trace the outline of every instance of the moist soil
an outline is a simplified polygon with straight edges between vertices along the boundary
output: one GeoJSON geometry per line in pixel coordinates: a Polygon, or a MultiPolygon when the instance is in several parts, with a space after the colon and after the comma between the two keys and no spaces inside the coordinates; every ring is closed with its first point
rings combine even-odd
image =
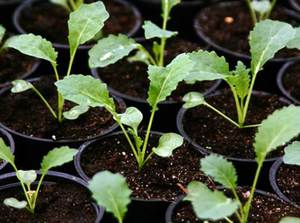
{"type": "Polygon", "coordinates": [[[40,222],[55,223],[61,222],[68,223],[94,223],[96,218],[96,212],[92,204],[90,195],[85,188],[69,183],[56,183],[42,186],[37,200],[37,204],[34,216],[25,209],[20,210],[8,207],[3,204],[4,199],[11,197],[17,198],[19,200],[25,200],[20,187],[7,189],[5,191],[1,191],[0,196],[0,223],[10,223],[14,222],[23,223],[42,223],[40,222]]]}
{"type": "MultiPolygon", "coordinates": [[[[250,51],[248,42],[248,38],[249,32],[253,29],[253,25],[248,8],[245,3],[239,2],[234,2],[233,4],[229,4],[225,6],[220,6],[220,4],[215,4],[202,10],[202,12],[196,18],[201,26],[203,33],[218,45],[235,52],[248,55],[250,51]],[[228,18],[232,18],[234,20],[232,22],[228,22],[228,18]]],[[[284,7],[278,6],[272,11],[271,19],[277,20],[284,21],[294,26],[299,26],[299,21],[292,17],[287,14],[284,7]]],[[[300,52],[297,50],[293,50],[283,49],[274,56],[277,58],[286,58],[300,56],[300,52]]]]}
{"type": "MultiPolygon", "coordinates": [[[[32,136],[45,139],[62,140],[83,140],[95,137],[100,135],[115,123],[110,113],[103,108],[93,108],[75,120],[64,120],[61,124],[54,118],[38,96],[32,91],[27,91],[19,94],[6,93],[0,97],[0,122],[7,127],[15,131],[28,136],[32,136]]],[[[34,82],[34,86],[40,91],[52,106],[53,110],[57,108],[57,95],[55,86],[51,78],[44,76],[38,81],[34,82]]],[[[75,105],[66,101],[64,110],[68,110],[75,105]]],[[[119,111],[123,111],[124,107],[119,105],[119,111]]]]}
{"type": "MultiPolygon", "coordinates": [[[[279,223],[280,219],[286,216],[291,216],[300,217],[300,210],[291,205],[279,200],[273,196],[268,196],[260,194],[256,194],[253,200],[253,204],[249,216],[248,223],[279,223]]],[[[175,213],[173,213],[172,220],[173,223],[181,223],[185,222],[192,223],[197,223],[204,222],[197,219],[194,213],[190,204],[186,202],[183,202],[179,204],[178,208],[175,209],[175,213]]],[[[242,202],[245,203],[247,200],[244,194],[240,192],[239,194],[242,202]]],[[[225,223],[228,221],[215,221],[218,223],[225,223]]],[[[239,222],[235,219],[231,219],[235,222],[239,222]]]]}
{"type": "MultiPolygon", "coordinates": [[[[31,6],[22,11],[19,21],[21,26],[27,33],[31,33],[38,34],[51,41],[52,42],[63,44],[68,44],[68,26],[67,22],[69,18],[69,14],[66,9],[56,4],[52,4],[48,1],[42,1],[31,6]]],[[[131,8],[125,7],[124,5],[112,0],[104,0],[104,2],[106,9],[110,14],[110,18],[106,21],[103,30],[103,35],[123,33],[126,34],[132,30],[136,23],[136,19],[131,8]]],[[[85,0],[86,4],[87,3],[95,2],[95,0],[85,0]]]]}
{"type": "MultiPolygon", "coordinates": [[[[133,197],[147,200],[156,199],[167,201],[171,201],[176,200],[177,197],[183,193],[180,186],[185,186],[191,181],[196,180],[204,182],[211,186],[212,182],[208,178],[204,176],[199,169],[199,166],[201,155],[185,142],[180,148],[176,149],[171,157],[167,158],[162,158],[155,155],[147,162],[140,173],[138,171],[137,164],[128,144],[123,134],[107,137],[96,143],[92,144],[83,151],[81,158],[81,164],[83,171],[88,177],[92,177],[96,173],[103,170],[108,170],[112,172],[117,172],[126,177],[130,188],[133,190],[133,197]]],[[[149,141],[148,149],[157,146],[158,142],[158,135],[152,134],[149,141]]]]}
{"type": "MultiPolygon", "coordinates": [[[[203,148],[209,151],[231,157],[247,159],[254,159],[255,157],[253,146],[254,139],[257,128],[249,128],[239,129],[219,115],[210,109],[204,106],[198,106],[198,107],[190,109],[185,114],[183,122],[183,128],[189,137],[203,148]]],[[[258,124],[277,109],[287,105],[288,104],[281,101],[279,96],[273,95],[253,95],[250,102],[247,118],[246,125],[254,124],[258,124]]],[[[235,104],[231,91],[225,90],[218,95],[207,98],[206,101],[213,106],[234,120],[237,120],[237,116],[235,104]]],[[[270,157],[282,155],[282,150],[277,150],[269,155],[270,157]]]]}
{"type": "Polygon", "coordinates": [[[288,69],[286,73],[283,77],[283,85],[287,92],[293,97],[299,101],[300,101],[300,64],[295,64],[288,69]]]}
{"type": "MultiPolygon", "coordinates": [[[[100,78],[105,82],[113,89],[119,92],[129,96],[134,97],[141,99],[146,99],[148,95],[149,82],[147,71],[148,67],[145,63],[139,62],[135,62],[129,63],[126,58],[112,65],[110,65],[104,68],[98,69],[98,73],[100,78]]],[[[172,61],[176,56],[182,53],[187,52],[195,51],[204,47],[193,42],[179,38],[177,38],[167,42],[167,46],[165,52],[165,65],[172,61]]],[[[215,82],[199,82],[190,86],[181,82],[178,87],[167,100],[171,101],[181,101],[182,97],[187,93],[191,91],[204,92],[214,85],[215,82]]],[[[147,42],[146,48],[150,49],[150,45],[147,42]]]]}
{"type": "Polygon", "coordinates": [[[282,164],[279,168],[276,177],[276,182],[278,186],[282,193],[292,201],[300,205],[300,167],[292,165],[286,165],[282,164]]]}

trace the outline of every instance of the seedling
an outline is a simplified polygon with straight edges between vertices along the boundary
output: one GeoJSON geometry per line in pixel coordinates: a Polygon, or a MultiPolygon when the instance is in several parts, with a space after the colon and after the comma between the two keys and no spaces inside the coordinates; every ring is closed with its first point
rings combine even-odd
{"type": "Polygon", "coordinates": [[[84,0],[50,0],[52,3],[57,4],[62,6],[70,12],[75,11],[80,8],[80,5],[81,7],[84,3],[84,0]]]}
{"type": "Polygon", "coordinates": [[[55,167],[60,166],[73,160],[73,158],[78,151],[75,149],[71,149],[65,146],[64,147],[56,148],[49,152],[43,159],[40,171],[41,175],[35,190],[33,187],[33,183],[37,180],[37,174],[35,170],[18,170],[15,164],[15,158],[8,146],[6,146],[2,138],[0,138],[0,159],[8,162],[12,166],[21,185],[22,189],[24,193],[25,200],[20,201],[15,198],[11,197],[4,200],[4,204],[11,207],[18,209],[26,208],[30,213],[34,214],[36,203],[42,183],[49,170],[55,167]]]}
{"type": "Polygon", "coordinates": [[[277,2],[277,0],[246,0],[247,5],[249,9],[253,24],[254,26],[256,23],[269,18],[277,2]]]}
{"type": "Polygon", "coordinates": [[[89,185],[88,187],[91,192],[93,197],[96,201],[99,206],[104,206],[107,212],[111,212],[118,221],[118,223],[123,223],[124,218],[127,211],[127,205],[131,202],[130,197],[132,191],[128,187],[126,180],[122,175],[118,174],[114,174],[108,171],[103,171],[94,175],[94,177],[89,181],[89,185]]]}
{"type": "MultiPolygon", "coordinates": [[[[71,13],[68,22],[69,34],[68,41],[69,39],[70,55],[68,69],[66,75],[67,76],[71,75],[72,68],[77,50],[80,45],[85,43],[95,37],[104,26],[104,22],[108,19],[109,15],[106,10],[104,4],[100,1],[89,4],[83,4],[75,11],[71,13]]],[[[29,34],[22,34],[24,35],[15,36],[6,41],[5,47],[13,48],[24,54],[48,61],[52,65],[56,80],[60,80],[61,77],[57,69],[57,53],[50,42],[40,36],[29,34]]],[[[30,82],[23,80],[17,80],[12,82],[13,86],[11,90],[14,93],[20,93],[29,90],[33,90],[40,98],[51,113],[54,118],[61,122],[63,121],[63,114],[64,100],[62,96],[58,93],[57,113],[54,109],[47,101],[38,89],[33,86],[30,82]]],[[[71,109],[64,118],[74,119],[87,110],[78,106],[71,109]]]]}
{"type": "Polygon", "coordinates": [[[232,92],[236,106],[237,116],[237,121],[233,120],[223,113],[205,101],[203,95],[197,92],[191,92],[185,95],[183,99],[185,102],[184,107],[188,109],[196,106],[203,105],[211,109],[239,128],[257,127],[257,124],[251,125],[245,125],[246,119],[253,90],[258,73],[262,70],[265,64],[280,50],[286,47],[295,48],[295,46],[298,41],[299,29],[295,29],[289,24],[282,22],[269,20],[265,20],[256,24],[255,28],[251,32],[249,38],[249,42],[251,50],[251,68],[247,68],[241,61],[238,62],[236,68],[230,71],[229,66],[224,57],[220,57],[214,52],[202,51],[194,52],[189,54],[191,59],[196,63],[194,71],[184,80],[191,85],[197,81],[209,81],[219,79],[223,79],[229,86],[232,92]]]}
{"type": "MultiPolygon", "coordinates": [[[[256,156],[257,168],[251,189],[248,195],[247,201],[243,204],[238,196],[237,187],[237,176],[236,171],[232,163],[220,156],[212,154],[201,160],[201,170],[207,175],[211,177],[217,182],[221,184],[224,188],[232,192],[233,198],[228,198],[222,191],[211,191],[205,184],[198,182],[191,182],[188,186],[188,194],[185,199],[186,200],[191,201],[193,208],[198,218],[215,221],[223,219],[230,223],[234,223],[232,219],[233,215],[239,223],[247,223],[250,209],[262,167],[267,155],[280,146],[284,145],[300,134],[300,121],[299,117],[300,113],[300,108],[292,105],[276,111],[263,121],[257,132],[253,146],[255,150],[256,156]]],[[[298,142],[289,147],[299,146],[298,142]]],[[[296,148],[299,152],[299,147],[296,148]]],[[[287,150],[294,150],[295,148],[287,150]]]]}
{"type": "Polygon", "coordinates": [[[173,133],[168,133],[161,136],[159,140],[158,146],[150,151],[147,150],[149,138],[156,111],[158,110],[158,104],[166,99],[176,88],[179,82],[180,82],[187,76],[194,66],[194,62],[185,54],[180,54],[170,64],[164,67],[149,65],[148,72],[150,83],[147,101],[152,109],[144,140],[139,135],[138,129],[143,117],[142,113],[136,108],[130,107],[122,114],[117,113],[113,98],[110,97],[107,87],[102,81],[89,76],[77,75],[72,75],[61,80],[55,83],[59,91],[65,99],[84,107],[105,107],[106,110],[110,112],[115,120],[119,125],[123,132],[131,148],[140,170],[151,157],[155,154],[162,157],[167,157],[172,155],[173,150],[182,145],[183,141],[182,137],[180,135],[173,133]],[[124,125],[128,127],[128,132],[125,128],[124,125]]]}

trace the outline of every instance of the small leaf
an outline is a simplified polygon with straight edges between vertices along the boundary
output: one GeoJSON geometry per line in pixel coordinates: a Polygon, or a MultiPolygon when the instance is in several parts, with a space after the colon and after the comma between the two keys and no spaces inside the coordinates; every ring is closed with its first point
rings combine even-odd
{"type": "Polygon", "coordinates": [[[285,155],[283,156],[283,160],[285,164],[295,165],[299,165],[300,167],[300,142],[298,141],[296,141],[286,147],[285,150],[285,155]]]}
{"type": "Polygon", "coordinates": [[[12,207],[18,209],[22,209],[26,207],[27,206],[27,202],[25,201],[19,201],[15,198],[8,198],[4,200],[4,204],[7,206],[12,207]]]}
{"type": "Polygon", "coordinates": [[[14,156],[9,147],[5,144],[4,140],[0,137],[0,160],[4,160],[10,163],[10,164],[14,164],[15,157],[14,156]]]}
{"type": "Polygon", "coordinates": [[[281,219],[280,223],[300,223],[300,218],[294,217],[285,217],[281,219]]]}
{"type": "Polygon", "coordinates": [[[159,61],[160,53],[160,45],[155,41],[153,41],[153,43],[152,50],[155,57],[155,60],[158,61],[159,61]]]}
{"type": "Polygon", "coordinates": [[[188,194],[184,200],[191,201],[194,211],[199,219],[205,219],[215,221],[223,219],[230,216],[235,213],[239,206],[238,201],[233,200],[226,197],[223,192],[217,191],[211,191],[207,186],[202,183],[193,181],[188,186],[188,194]]]}
{"type": "Polygon", "coordinates": [[[118,174],[114,174],[108,171],[104,171],[96,174],[89,183],[88,189],[92,192],[93,197],[96,201],[98,205],[105,207],[106,210],[111,213],[120,221],[121,223],[127,211],[127,207],[130,202],[130,196],[132,192],[128,187],[126,180],[122,175],[118,174]]]}
{"type": "Polygon", "coordinates": [[[146,39],[159,38],[169,38],[178,34],[178,32],[175,32],[161,29],[161,28],[150,21],[145,21],[143,27],[143,28],[145,31],[145,37],[146,39]]]}
{"type": "Polygon", "coordinates": [[[183,137],[177,134],[173,133],[166,133],[161,136],[159,140],[159,144],[158,147],[154,148],[153,147],[153,152],[157,155],[161,157],[167,157],[171,156],[174,150],[179,147],[183,144],[183,137]]]}
{"type": "Polygon", "coordinates": [[[63,113],[63,115],[66,119],[71,120],[75,120],[81,115],[85,113],[89,110],[89,107],[84,105],[79,105],[75,106],[71,109],[68,111],[63,113]]]}
{"type": "Polygon", "coordinates": [[[5,35],[6,31],[5,26],[4,28],[1,24],[0,26],[0,44],[1,44],[5,35]]]}
{"type": "Polygon", "coordinates": [[[261,14],[263,14],[267,12],[271,9],[271,4],[269,0],[253,0],[251,3],[252,8],[257,12],[261,14]]]}
{"type": "Polygon", "coordinates": [[[134,55],[127,58],[127,61],[131,63],[136,62],[142,62],[148,65],[150,64],[150,60],[149,62],[147,54],[143,51],[138,50],[134,55]]]}
{"type": "Polygon", "coordinates": [[[27,55],[48,61],[53,64],[56,64],[57,57],[57,53],[50,42],[40,36],[32,34],[23,34],[21,35],[13,36],[6,41],[5,46],[6,47],[15,49],[26,55],[27,55]]]}
{"type": "Polygon", "coordinates": [[[69,9],[68,2],[68,0],[50,0],[51,3],[59,5],[67,9],[69,9]]]}
{"type": "Polygon", "coordinates": [[[52,150],[45,156],[43,158],[41,165],[41,170],[42,174],[46,174],[47,173],[49,169],[59,166],[60,166],[73,160],[73,158],[76,154],[78,151],[79,150],[69,148],[68,146],[61,146],[63,147],[56,148],[52,150]]]}
{"type": "Polygon", "coordinates": [[[131,127],[136,133],[137,131],[139,126],[143,119],[143,115],[137,108],[133,107],[130,107],[126,109],[125,113],[119,114],[118,115],[120,119],[121,123],[131,127]]]}
{"type": "Polygon", "coordinates": [[[289,41],[287,45],[287,47],[292,49],[295,48],[299,50],[300,48],[300,27],[296,28],[294,28],[295,32],[295,34],[294,38],[289,41]]]}
{"type": "Polygon", "coordinates": [[[130,52],[131,52],[136,49],[137,49],[138,45],[135,41],[135,40],[130,38],[125,35],[121,34],[117,35],[119,36],[114,35],[110,35],[106,38],[99,40],[97,44],[90,50],[89,51],[89,66],[92,68],[101,67],[105,67],[108,65],[113,64],[126,56],[128,56],[130,52]]]}
{"type": "Polygon", "coordinates": [[[30,82],[23,80],[14,80],[16,81],[12,81],[13,88],[12,86],[11,91],[13,93],[20,93],[28,90],[33,88],[33,86],[30,82]]]}
{"type": "Polygon", "coordinates": [[[201,93],[195,92],[190,92],[186,94],[183,98],[183,101],[186,103],[182,106],[186,109],[192,108],[203,104],[205,103],[205,99],[203,95],[201,93]]]}
{"type": "Polygon", "coordinates": [[[205,158],[201,159],[201,170],[207,175],[211,177],[217,182],[221,184],[225,187],[229,189],[235,189],[237,185],[237,177],[236,170],[232,163],[220,156],[212,154],[213,155],[206,156],[205,158]]]}
{"type": "Polygon", "coordinates": [[[37,175],[35,170],[25,170],[27,171],[22,170],[18,170],[17,172],[17,176],[20,181],[29,186],[37,179],[37,175]]]}
{"type": "Polygon", "coordinates": [[[256,154],[257,161],[263,161],[266,155],[270,152],[276,149],[277,147],[282,146],[300,134],[300,108],[293,105],[277,110],[261,123],[260,127],[258,127],[258,131],[255,137],[255,141],[254,146],[256,154]]]}

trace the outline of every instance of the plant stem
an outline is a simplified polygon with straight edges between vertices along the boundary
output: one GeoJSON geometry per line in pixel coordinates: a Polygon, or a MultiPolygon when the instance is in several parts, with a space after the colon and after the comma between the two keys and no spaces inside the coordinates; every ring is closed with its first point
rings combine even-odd
{"type": "Polygon", "coordinates": [[[74,61],[75,56],[77,51],[78,45],[73,52],[70,52],[70,58],[68,68],[66,77],[67,76],[68,77],[71,73],[72,68],[74,61]]]}
{"type": "Polygon", "coordinates": [[[243,118],[243,115],[240,102],[236,91],[234,87],[229,84],[234,97],[235,102],[236,106],[237,113],[238,117],[238,122],[239,126],[243,126],[244,123],[242,122],[243,118]]]}
{"type": "MultiPolygon", "coordinates": [[[[164,53],[166,42],[166,38],[164,37],[161,38],[160,51],[160,56],[159,63],[158,65],[162,67],[164,66],[164,53]]],[[[169,18],[169,11],[167,7],[168,7],[168,4],[166,3],[164,4],[165,8],[163,10],[164,14],[163,12],[163,23],[162,27],[163,31],[166,31],[167,26],[167,22],[169,18]]],[[[169,1],[167,0],[162,0],[165,1],[169,1]]]]}
{"type": "Polygon", "coordinates": [[[75,11],[77,9],[76,2],[75,4],[74,0],[69,0],[72,10],[73,11],[75,11]]]}
{"type": "Polygon", "coordinates": [[[229,219],[230,218],[225,217],[224,219],[228,222],[231,223],[235,223],[229,219]]]}
{"type": "Polygon", "coordinates": [[[277,0],[273,0],[271,4],[271,6],[269,10],[265,16],[264,15],[264,19],[268,19],[270,16],[277,2],[277,0]]]}
{"type": "MultiPolygon", "coordinates": [[[[63,119],[62,117],[62,113],[64,104],[64,100],[61,94],[57,91],[57,98],[58,102],[57,104],[58,108],[57,106],[58,112],[57,118],[59,122],[60,123],[61,123],[63,119]]],[[[57,69],[57,65],[56,64],[52,64],[53,69],[55,73],[56,81],[59,81],[60,79],[57,69]]]]}
{"type": "Polygon", "coordinates": [[[231,190],[236,200],[239,202],[240,206],[240,213],[238,212],[236,212],[236,215],[240,222],[242,222],[243,216],[243,211],[242,204],[238,195],[235,189],[233,187],[231,190]]]}
{"type": "Polygon", "coordinates": [[[44,174],[42,174],[40,179],[36,190],[34,194],[33,202],[32,206],[33,204],[33,208],[35,208],[36,202],[39,192],[41,185],[46,174],[45,172],[44,174]]]}
{"type": "Polygon", "coordinates": [[[152,65],[157,65],[156,61],[154,59],[151,55],[143,46],[139,44],[138,48],[139,48],[140,51],[144,52],[152,65]]]}
{"type": "Polygon", "coordinates": [[[241,128],[255,128],[260,126],[262,124],[251,124],[253,125],[249,125],[241,126],[241,128]]]}
{"type": "Polygon", "coordinates": [[[256,14],[255,11],[252,6],[251,1],[252,0],[246,0],[246,2],[250,11],[251,18],[252,18],[253,25],[254,27],[257,22],[256,14]]]}

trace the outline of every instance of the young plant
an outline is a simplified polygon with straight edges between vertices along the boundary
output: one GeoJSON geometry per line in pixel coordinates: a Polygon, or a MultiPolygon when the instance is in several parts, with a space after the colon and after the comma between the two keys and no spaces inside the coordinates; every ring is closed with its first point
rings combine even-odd
{"type": "Polygon", "coordinates": [[[84,5],[84,0],[50,0],[52,3],[60,5],[67,9],[69,12],[76,11],[83,3],[84,5]]]}
{"type": "Polygon", "coordinates": [[[94,175],[92,179],[89,182],[88,188],[92,193],[93,198],[94,198],[99,206],[105,207],[106,211],[112,213],[119,223],[123,223],[124,218],[127,211],[127,207],[131,201],[130,196],[132,192],[128,187],[126,180],[122,175],[118,174],[114,174],[108,171],[103,171],[94,175]]]}
{"type": "Polygon", "coordinates": [[[15,158],[10,149],[5,144],[2,138],[0,138],[0,159],[8,162],[12,166],[21,185],[22,189],[24,193],[25,200],[20,201],[15,198],[11,197],[4,200],[4,204],[11,207],[18,209],[26,208],[30,213],[34,214],[36,203],[41,186],[43,182],[44,178],[49,170],[55,167],[60,166],[73,160],[73,156],[74,157],[78,150],[74,149],[70,149],[69,147],[63,146],[65,147],[56,148],[49,152],[43,159],[40,170],[41,174],[40,178],[37,185],[34,190],[33,185],[37,178],[37,174],[35,170],[18,170],[15,164],[15,158]]]}
{"type": "Polygon", "coordinates": [[[107,85],[102,82],[89,76],[77,75],[72,75],[61,80],[55,83],[59,91],[65,99],[84,107],[105,107],[106,110],[110,112],[115,120],[119,125],[123,132],[129,144],[138,165],[140,171],[147,161],[155,154],[162,157],[167,157],[172,155],[173,150],[182,145],[183,139],[180,135],[173,133],[168,133],[161,136],[157,148],[152,148],[150,152],[147,150],[150,134],[156,111],[158,110],[158,104],[166,99],[176,88],[179,82],[180,82],[187,76],[194,66],[194,62],[185,54],[180,54],[170,64],[164,67],[149,65],[148,72],[150,83],[147,100],[152,110],[144,140],[139,135],[138,128],[143,118],[142,113],[137,109],[133,107],[129,107],[122,115],[117,113],[113,98],[109,96],[107,85]],[[128,127],[128,132],[125,128],[124,125],[128,127]]]}
{"type": "Polygon", "coordinates": [[[233,198],[228,198],[222,191],[212,191],[205,185],[199,182],[191,182],[188,186],[188,194],[185,199],[191,202],[195,212],[198,218],[216,221],[223,219],[230,223],[234,223],[232,219],[229,219],[234,215],[238,222],[243,223],[247,223],[250,209],[262,167],[265,159],[268,154],[276,149],[276,148],[285,144],[300,134],[300,121],[299,117],[300,113],[300,108],[292,105],[276,111],[263,121],[255,137],[254,147],[256,155],[256,161],[258,165],[249,196],[246,202],[243,204],[238,196],[237,187],[237,176],[236,171],[232,163],[220,156],[212,154],[201,160],[201,170],[207,175],[211,177],[232,193],[233,198]]]}
{"type": "MultiPolygon", "coordinates": [[[[100,1],[89,4],[83,4],[75,11],[71,13],[68,21],[69,35],[68,37],[70,50],[70,56],[68,68],[66,75],[68,77],[71,73],[75,56],[79,46],[94,38],[97,33],[103,28],[104,22],[108,19],[109,15],[106,10],[104,4],[100,1]]],[[[12,37],[6,41],[4,47],[16,49],[22,53],[31,56],[48,61],[52,65],[56,80],[60,80],[61,77],[57,69],[57,53],[50,42],[40,36],[29,34],[24,34],[22,35],[12,37]]],[[[50,105],[38,89],[33,86],[30,82],[23,80],[17,80],[12,82],[13,86],[11,90],[14,93],[20,93],[29,90],[33,90],[40,98],[49,110],[54,118],[61,122],[63,121],[63,114],[64,100],[62,96],[58,93],[57,111],[50,105]]],[[[85,109],[77,106],[71,109],[64,118],[74,119],[87,110],[85,109]],[[75,117],[70,115],[75,114],[75,117]]]]}
{"type": "Polygon", "coordinates": [[[256,24],[249,37],[249,41],[251,52],[251,67],[247,68],[240,60],[234,70],[230,70],[229,66],[224,57],[220,57],[214,52],[202,51],[194,52],[189,54],[191,59],[196,63],[195,68],[191,74],[184,80],[191,85],[197,81],[209,81],[219,79],[224,80],[229,86],[232,92],[236,106],[237,116],[237,121],[235,121],[230,118],[204,100],[204,98],[199,92],[191,92],[185,95],[183,99],[186,102],[184,107],[188,109],[200,105],[204,105],[211,109],[239,128],[253,127],[257,127],[257,125],[245,125],[246,119],[253,90],[258,73],[262,70],[266,62],[274,57],[275,54],[280,50],[286,47],[294,48],[297,41],[298,31],[289,24],[277,21],[266,20],[256,24]]]}
{"type": "Polygon", "coordinates": [[[117,35],[111,35],[98,41],[98,42],[89,52],[89,66],[92,68],[106,67],[107,65],[112,64],[125,57],[135,50],[136,52],[134,56],[127,58],[131,62],[136,61],[140,61],[148,64],[164,67],[164,53],[167,39],[177,35],[177,32],[167,30],[167,23],[170,18],[170,13],[173,7],[180,3],[180,0],[162,0],[162,13],[163,23],[161,28],[150,21],[145,21],[143,28],[145,32],[145,38],[148,39],[159,38],[160,42],[153,41],[152,52],[149,52],[143,45],[138,43],[133,39],[121,34],[117,35]]]}
{"type": "Polygon", "coordinates": [[[253,25],[257,24],[256,23],[269,18],[277,2],[277,0],[246,0],[247,5],[249,9],[253,25]]]}

